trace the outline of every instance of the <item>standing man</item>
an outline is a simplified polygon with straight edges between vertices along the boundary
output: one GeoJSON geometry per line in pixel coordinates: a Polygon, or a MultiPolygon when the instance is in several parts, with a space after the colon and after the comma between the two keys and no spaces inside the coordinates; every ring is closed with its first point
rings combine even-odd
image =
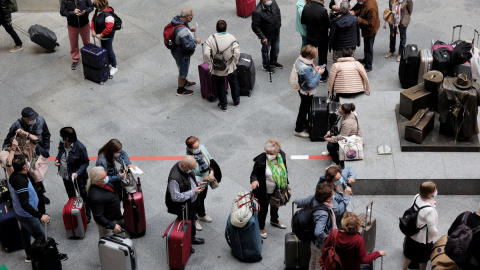
{"type": "Polygon", "coordinates": [[[251,25],[252,29],[261,41],[262,47],[262,70],[271,73],[275,73],[274,68],[282,69],[284,66],[277,62],[279,52],[280,40],[281,16],[280,10],[275,0],[260,0],[260,1],[252,13],[252,23],[251,25]],[[270,53],[268,52],[270,48],[270,53]]]}
{"type": "MultiPolygon", "coordinates": [[[[312,0],[310,5],[305,6],[303,10],[301,19],[301,23],[306,25],[307,34],[306,36],[308,44],[318,48],[318,65],[320,66],[327,63],[328,47],[328,39],[330,24],[330,20],[328,14],[328,12],[324,6],[324,0],[312,0]]],[[[320,82],[326,82],[328,78],[328,71],[325,66],[325,71],[322,75],[320,82]]]]}
{"type": "Polygon", "coordinates": [[[380,26],[380,21],[378,13],[378,6],[376,0],[364,0],[362,1],[358,1],[359,4],[363,4],[359,10],[355,11],[350,11],[351,14],[358,16],[358,20],[362,34],[364,42],[364,59],[357,60],[365,65],[365,70],[368,72],[372,71],[373,57],[373,48],[376,34],[380,26]]]}
{"type": "Polygon", "coordinates": [[[12,25],[12,21],[11,10],[10,10],[6,0],[0,0],[0,24],[4,27],[6,31],[13,39],[15,43],[15,46],[11,49],[10,50],[11,53],[23,50],[22,42],[14,29],[12,25]]]}
{"type": "MultiPolygon", "coordinates": [[[[165,197],[165,202],[169,213],[177,215],[177,218],[182,219],[182,215],[184,207],[187,207],[188,215],[188,219],[190,220],[192,227],[191,234],[192,244],[198,245],[202,244],[206,241],[202,238],[196,238],[196,229],[193,227],[196,222],[196,211],[198,194],[204,190],[203,185],[207,184],[207,182],[201,182],[203,177],[196,177],[194,171],[197,165],[195,158],[192,156],[188,155],[183,157],[182,161],[179,162],[174,165],[169,173],[167,190],[165,197]]],[[[195,252],[192,246],[191,253],[195,252]]]]}
{"type": "Polygon", "coordinates": [[[305,25],[301,23],[301,18],[303,10],[305,6],[305,5],[310,4],[310,0],[298,0],[297,4],[296,23],[296,30],[301,36],[302,40],[302,44],[300,50],[300,54],[303,47],[308,44],[306,37],[307,32],[306,31],[306,27],[305,25]]]}
{"type": "Polygon", "coordinates": [[[240,102],[240,98],[239,87],[237,79],[237,69],[236,65],[238,62],[240,55],[239,43],[236,40],[234,36],[226,32],[227,30],[227,23],[223,20],[219,20],[216,25],[217,34],[212,35],[206,40],[205,45],[204,58],[205,62],[209,64],[210,70],[217,88],[219,96],[219,101],[218,105],[225,113],[227,110],[227,99],[225,85],[225,75],[227,78],[230,85],[232,98],[235,106],[239,106],[240,102]],[[214,65],[212,57],[218,53],[222,53],[225,63],[225,68],[214,65]]]}
{"type": "Polygon", "coordinates": [[[60,13],[62,16],[67,17],[67,26],[70,43],[71,48],[70,53],[72,57],[72,62],[71,69],[76,70],[79,64],[80,56],[78,42],[78,36],[80,35],[84,46],[90,43],[90,38],[89,15],[93,10],[93,5],[91,0],[61,0],[60,13]]]}
{"type": "Polygon", "coordinates": [[[178,83],[178,88],[175,95],[182,96],[193,95],[193,91],[184,88],[188,86],[194,86],[196,82],[189,82],[187,78],[190,62],[190,58],[193,54],[197,45],[201,43],[201,38],[195,38],[193,32],[197,31],[195,26],[190,26],[187,24],[193,20],[193,10],[188,7],[184,7],[179,16],[175,16],[171,21],[172,25],[177,27],[174,31],[174,39],[175,47],[170,51],[175,60],[179,70],[178,83]]]}

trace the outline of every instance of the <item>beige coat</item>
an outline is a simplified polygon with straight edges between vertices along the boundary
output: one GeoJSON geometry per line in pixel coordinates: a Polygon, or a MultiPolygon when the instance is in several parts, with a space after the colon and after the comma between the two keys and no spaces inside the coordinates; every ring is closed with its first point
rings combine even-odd
{"type": "Polygon", "coordinates": [[[214,34],[218,44],[218,49],[221,51],[226,50],[222,53],[224,57],[227,62],[227,68],[225,71],[213,70],[212,59],[217,51],[217,47],[213,36],[210,36],[206,41],[203,56],[204,54],[204,61],[209,64],[211,73],[218,76],[226,76],[236,70],[236,65],[238,62],[240,55],[239,43],[234,41],[236,41],[234,36],[228,33],[223,34],[214,34]]]}
{"type": "Polygon", "coordinates": [[[338,141],[343,139],[343,137],[347,137],[349,136],[356,135],[362,138],[362,134],[361,129],[358,123],[358,117],[356,113],[355,112],[351,112],[351,113],[347,115],[342,119],[341,124],[339,131],[339,135],[331,137],[333,143],[337,143],[338,141]]]}
{"type": "Polygon", "coordinates": [[[361,64],[352,57],[346,57],[342,58],[339,58],[337,62],[332,65],[330,72],[327,86],[327,90],[330,96],[332,95],[332,88],[335,93],[357,93],[365,91],[366,95],[370,95],[369,82],[366,71],[362,64],[361,64]]]}

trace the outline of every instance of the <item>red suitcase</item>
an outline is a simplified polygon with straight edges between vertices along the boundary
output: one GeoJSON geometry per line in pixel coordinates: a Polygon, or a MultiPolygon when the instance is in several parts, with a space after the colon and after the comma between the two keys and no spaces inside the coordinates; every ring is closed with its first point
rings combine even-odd
{"type": "MultiPolygon", "coordinates": [[[[184,215],[183,220],[177,219],[168,227],[163,236],[163,237],[167,237],[166,240],[167,260],[171,269],[184,269],[187,263],[191,253],[191,235],[192,225],[190,220],[186,220],[184,215]]],[[[185,215],[188,217],[188,214],[185,215]]]]}
{"type": "Polygon", "coordinates": [[[87,221],[85,204],[79,194],[77,182],[72,177],[72,181],[74,181],[74,185],[75,189],[76,197],[69,199],[67,203],[63,209],[63,219],[64,223],[67,233],[67,238],[84,238],[87,226],[87,221]]]}
{"type": "Polygon", "coordinates": [[[137,192],[133,193],[126,193],[123,203],[125,227],[132,237],[137,237],[144,236],[146,231],[146,222],[144,202],[143,195],[141,187],[140,178],[137,178],[137,192]]]}
{"type": "Polygon", "coordinates": [[[250,16],[253,12],[256,6],[256,1],[254,0],[236,0],[236,5],[237,15],[245,18],[250,16]]]}
{"type": "MultiPolygon", "coordinates": [[[[201,87],[201,94],[203,98],[211,102],[213,102],[218,96],[216,85],[210,71],[209,65],[207,63],[203,63],[198,66],[199,71],[199,75],[201,87]]],[[[226,76],[225,79],[225,89],[228,90],[228,81],[226,76]]]]}

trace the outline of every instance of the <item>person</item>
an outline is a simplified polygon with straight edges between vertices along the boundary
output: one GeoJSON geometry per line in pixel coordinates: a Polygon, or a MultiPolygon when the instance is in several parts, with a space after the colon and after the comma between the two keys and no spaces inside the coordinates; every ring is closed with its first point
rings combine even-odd
{"type": "Polygon", "coordinates": [[[88,194],[88,199],[94,219],[97,224],[99,231],[99,238],[109,235],[113,232],[120,233],[122,229],[119,223],[123,218],[120,207],[120,200],[114,191],[114,187],[110,181],[111,177],[108,176],[103,167],[97,166],[90,170],[90,177],[87,182],[86,190],[88,194]]]}
{"type": "Polygon", "coordinates": [[[378,13],[378,5],[376,0],[364,0],[362,1],[358,1],[359,4],[363,3],[360,9],[356,11],[349,11],[353,15],[357,15],[359,24],[361,30],[364,43],[364,58],[357,60],[364,64],[367,72],[372,71],[373,67],[373,48],[376,34],[380,26],[380,21],[378,13]]]}
{"type": "Polygon", "coordinates": [[[224,111],[227,111],[227,98],[225,86],[225,77],[227,77],[231,90],[232,99],[235,106],[239,106],[240,102],[240,94],[239,85],[237,79],[237,70],[236,65],[238,62],[240,55],[240,50],[239,45],[234,36],[226,32],[227,30],[227,23],[223,20],[218,20],[216,26],[216,30],[217,34],[211,35],[205,42],[204,58],[205,62],[209,64],[211,73],[215,82],[218,93],[219,100],[218,107],[224,111]],[[221,52],[226,62],[226,70],[215,70],[212,63],[214,54],[221,52]]]}
{"type": "Polygon", "coordinates": [[[334,193],[332,185],[329,183],[324,183],[316,187],[315,194],[305,198],[293,200],[298,208],[303,208],[311,203],[313,207],[321,206],[321,208],[315,211],[313,211],[312,216],[315,226],[314,230],[315,240],[311,242],[310,247],[311,254],[309,266],[309,270],[321,270],[322,268],[318,262],[322,254],[322,249],[329,233],[334,229],[337,228],[335,219],[335,215],[333,212],[333,203],[334,193]]]}
{"type": "MultiPolygon", "coordinates": [[[[261,237],[266,240],[267,234],[265,228],[265,222],[268,211],[270,199],[275,190],[279,187],[288,185],[288,174],[286,160],[286,154],[281,150],[281,146],[279,141],[275,139],[269,139],[264,146],[265,151],[254,158],[254,165],[250,177],[251,188],[253,191],[254,196],[258,201],[260,205],[260,210],[258,214],[259,225],[261,237]]],[[[282,229],[287,229],[283,222],[279,221],[278,209],[270,204],[270,224],[275,227],[282,229]]]]}
{"type": "Polygon", "coordinates": [[[341,118],[341,124],[337,135],[331,135],[329,130],[324,137],[327,142],[327,151],[322,152],[322,155],[326,156],[330,155],[332,157],[333,165],[344,167],[344,161],[340,162],[340,160],[338,152],[339,148],[338,141],[343,139],[345,137],[355,135],[362,137],[361,129],[358,123],[358,117],[355,111],[355,105],[352,103],[344,103],[339,107],[337,115],[341,118]]]}
{"type": "MultiPolygon", "coordinates": [[[[196,176],[202,178],[202,181],[207,182],[211,182],[215,179],[214,175],[214,171],[210,167],[210,163],[212,158],[207,150],[203,145],[199,143],[199,139],[193,136],[189,136],[185,141],[186,145],[186,154],[194,157],[196,161],[196,166],[194,170],[196,176]]],[[[206,214],[205,205],[205,200],[207,195],[208,189],[208,184],[198,196],[197,203],[197,219],[195,225],[197,230],[201,232],[202,227],[199,220],[203,222],[210,223],[212,222],[212,218],[206,214]]]]}
{"type": "MultiPolygon", "coordinates": [[[[330,25],[330,21],[327,10],[324,6],[324,0],[312,0],[310,5],[304,7],[302,14],[301,20],[302,24],[306,25],[307,34],[306,36],[308,44],[318,48],[318,65],[327,64],[328,46],[328,38],[330,25]]],[[[328,77],[328,70],[329,69],[325,68],[325,72],[323,73],[320,82],[326,82],[328,77]]]]}
{"type": "Polygon", "coordinates": [[[176,91],[176,96],[184,96],[193,95],[193,91],[184,88],[187,87],[196,85],[196,82],[191,82],[187,80],[190,63],[190,57],[194,54],[196,46],[201,43],[201,39],[197,37],[196,39],[192,32],[196,32],[196,26],[191,26],[187,25],[193,20],[193,10],[188,7],[184,7],[179,16],[172,17],[171,24],[178,27],[174,31],[174,41],[175,47],[171,51],[171,53],[176,62],[179,71],[178,80],[178,87],[176,91]]]}
{"type": "MultiPolygon", "coordinates": [[[[192,225],[196,223],[197,198],[199,194],[204,191],[204,187],[208,182],[202,181],[202,177],[195,176],[195,169],[197,166],[197,162],[193,156],[188,155],[183,157],[181,161],[177,162],[170,171],[168,178],[168,183],[165,198],[165,202],[169,213],[176,215],[178,219],[182,219],[182,215],[184,215],[184,208],[186,208],[188,221],[189,219],[192,225]]],[[[205,244],[205,239],[196,237],[196,230],[192,228],[191,236],[192,244],[197,245],[205,244]]],[[[191,253],[195,253],[195,249],[192,246],[191,253]]]]}
{"type": "Polygon", "coordinates": [[[280,46],[281,11],[275,0],[260,0],[259,2],[253,11],[252,16],[252,22],[251,27],[253,31],[261,41],[262,49],[261,48],[262,56],[262,70],[263,70],[269,73],[275,73],[274,68],[282,69],[283,65],[278,62],[278,58],[280,46]]]}
{"type": "Polygon", "coordinates": [[[345,183],[342,176],[342,170],[337,166],[331,166],[327,168],[324,176],[321,176],[317,184],[317,187],[324,183],[328,183],[332,185],[334,190],[335,194],[333,202],[333,210],[336,216],[337,228],[341,228],[341,221],[346,211],[348,205],[352,199],[352,188],[345,183]]]}
{"type": "Polygon", "coordinates": [[[309,134],[303,129],[308,125],[307,116],[310,112],[312,104],[313,97],[319,84],[319,81],[325,69],[320,69],[320,66],[315,66],[313,61],[317,57],[318,53],[317,49],[313,46],[308,44],[302,48],[302,52],[295,62],[295,69],[297,70],[300,89],[298,92],[301,99],[295,127],[294,135],[299,137],[308,138],[309,134]]]}
{"type": "MultiPolygon", "coordinates": [[[[37,240],[45,237],[45,233],[40,222],[46,223],[50,221],[50,216],[43,214],[36,210],[38,205],[39,200],[32,184],[26,173],[30,170],[31,164],[23,154],[15,155],[10,165],[13,167],[13,172],[8,180],[8,184],[11,195],[15,215],[21,227],[21,236],[22,244],[26,254],[25,261],[27,263],[31,262],[31,237],[37,240]]],[[[68,259],[67,254],[58,253],[60,260],[64,261],[68,259]]]]}
{"type": "Polygon", "coordinates": [[[98,154],[97,160],[95,166],[99,166],[103,167],[109,177],[109,181],[112,182],[114,188],[116,192],[120,199],[123,199],[123,189],[120,184],[121,180],[125,178],[126,174],[125,169],[133,168],[133,169],[137,168],[131,162],[127,153],[122,150],[122,146],[121,142],[117,139],[111,139],[103,146],[99,149],[98,154]],[[120,171],[117,168],[115,162],[119,163],[121,167],[120,171]]]}
{"type": "Polygon", "coordinates": [[[329,51],[333,51],[332,55],[333,63],[336,63],[339,58],[344,57],[342,51],[344,48],[347,52],[347,57],[355,57],[355,51],[357,46],[360,46],[360,32],[357,18],[349,13],[350,9],[350,2],[341,2],[339,9],[338,17],[334,18],[331,23],[331,27],[328,39],[328,43],[329,51]]]}
{"type": "Polygon", "coordinates": [[[425,270],[428,262],[430,259],[431,250],[433,246],[433,241],[438,233],[438,215],[436,209],[437,204],[434,198],[438,195],[438,191],[434,182],[430,181],[426,181],[420,185],[419,192],[414,198],[414,202],[418,208],[425,206],[429,206],[419,210],[417,218],[417,227],[422,229],[416,234],[412,236],[405,236],[403,246],[403,251],[404,257],[402,270],[407,270],[408,266],[411,262],[419,263],[420,269],[425,270]]]}
{"type": "Polygon", "coordinates": [[[349,95],[364,92],[368,95],[370,95],[370,90],[369,81],[365,69],[361,63],[357,61],[352,57],[349,49],[344,48],[340,50],[341,56],[336,63],[332,65],[327,85],[328,97],[329,101],[334,100],[339,101],[339,94],[345,94],[349,95]]]}
{"type": "Polygon", "coordinates": [[[331,13],[330,16],[332,20],[339,15],[340,11],[340,6],[341,2],[348,2],[350,5],[350,9],[352,9],[357,4],[357,0],[331,0],[329,4],[329,8],[331,9],[331,13]]]}
{"type": "Polygon", "coordinates": [[[67,18],[67,26],[70,43],[70,52],[72,59],[71,69],[75,70],[78,68],[80,57],[78,42],[78,36],[80,35],[84,46],[90,43],[89,28],[89,15],[93,10],[93,5],[91,0],[61,0],[60,9],[60,14],[67,18]]]}
{"type": "Polygon", "coordinates": [[[302,42],[301,49],[306,45],[308,44],[306,37],[307,32],[306,31],[306,27],[305,25],[301,23],[301,18],[304,7],[304,6],[309,4],[312,2],[309,0],[298,0],[297,2],[296,25],[296,30],[301,36],[302,42]]]}
{"type": "MultiPolygon", "coordinates": [[[[480,249],[480,233],[476,232],[473,236],[468,249],[466,252],[471,254],[471,256],[477,263],[477,265],[474,265],[474,262],[456,262],[457,266],[462,270],[478,270],[478,263],[480,263],[480,253],[478,252],[480,249]]],[[[452,224],[448,231],[448,235],[450,235],[456,230],[458,226],[460,226],[465,215],[468,215],[466,220],[466,224],[471,228],[479,228],[480,224],[480,205],[476,212],[464,212],[458,216],[452,224]]]]}
{"type": "Polygon", "coordinates": [[[114,11],[109,5],[108,0],[95,0],[94,2],[96,9],[94,16],[92,17],[91,28],[91,36],[100,40],[101,46],[106,49],[108,56],[108,60],[110,67],[110,76],[114,76],[118,72],[116,56],[113,47],[113,42],[115,34],[114,26],[115,20],[113,15],[114,11]]]}
{"type": "Polygon", "coordinates": [[[336,242],[335,246],[335,250],[341,261],[343,269],[360,269],[362,264],[368,264],[381,256],[386,256],[386,252],[382,250],[378,251],[374,251],[368,254],[365,245],[363,238],[358,232],[361,225],[361,221],[357,214],[350,212],[346,212],[341,222],[343,229],[338,231],[337,238],[333,240],[332,233],[327,239],[323,249],[324,252],[336,242]]]}
{"type": "Polygon", "coordinates": [[[413,4],[412,0],[389,0],[389,6],[390,10],[394,13],[394,24],[389,24],[390,30],[390,45],[389,51],[385,57],[388,58],[395,54],[395,49],[397,30],[397,28],[400,33],[400,41],[397,58],[397,62],[400,62],[402,54],[406,44],[407,35],[406,34],[407,28],[410,22],[411,15],[413,11],[413,4]]]}
{"type": "Polygon", "coordinates": [[[55,164],[58,168],[58,174],[62,177],[68,198],[74,198],[77,196],[76,187],[79,194],[82,198],[86,205],[87,222],[90,223],[91,217],[91,210],[88,201],[88,196],[85,189],[88,177],[87,168],[89,164],[89,160],[86,148],[78,139],[74,128],[70,127],[63,127],[60,131],[60,139],[57,156],[55,160],[55,164]]]}
{"type": "Polygon", "coordinates": [[[7,0],[0,0],[0,23],[4,28],[9,35],[11,36],[15,43],[15,45],[11,50],[10,48],[10,53],[12,53],[23,50],[23,43],[14,29],[12,25],[12,17],[7,0]]]}

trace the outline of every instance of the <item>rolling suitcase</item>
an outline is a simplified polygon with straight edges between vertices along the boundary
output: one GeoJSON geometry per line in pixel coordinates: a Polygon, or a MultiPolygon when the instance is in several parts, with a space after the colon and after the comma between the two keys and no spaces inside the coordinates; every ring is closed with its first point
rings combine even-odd
{"type": "Polygon", "coordinates": [[[256,6],[256,1],[254,0],[236,0],[236,7],[237,15],[245,18],[250,16],[253,12],[256,6]]]}
{"type": "Polygon", "coordinates": [[[81,48],[81,53],[84,75],[85,78],[98,83],[103,84],[110,76],[107,50],[103,48],[90,43],[85,46],[81,48]]]}
{"type": "Polygon", "coordinates": [[[468,76],[466,77],[472,78],[472,72],[471,63],[468,61],[464,63],[459,65],[455,66],[453,76],[455,77],[460,74],[464,74],[468,76]]]}
{"type": "Polygon", "coordinates": [[[72,180],[74,183],[76,197],[70,198],[63,208],[63,219],[64,223],[67,233],[67,238],[84,238],[86,231],[87,225],[87,221],[85,204],[79,194],[78,185],[77,181],[74,180],[72,176],[72,180]]]}
{"type": "Polygon", "coordinates": [[[170,268],[177,269],[184,269],[187,263],[191,253],[191,235],[192,225],[190,220],[188,220],[188,210],[185,205],[185,210],[183,213],[184,215],[182,220],[178,219],[178,218],[172,223],[170,225],[164,233],[163,238],[167,237],[166,242],[167,260],[170,268]]]}
{"type": "Polygon", "coordinates": [[[2,246],[5,251],[10,252],[23,249],[23,245],[21,239],[21,234],[19,225],[13,211],[13,206],[11,202],[5,202],[0,205],[0,242],[2,246]]]}
{"type": "Polygon", "coordinates": [[[326,103],[326,97],[320,97],[314,96],[313,98],[312,105],[309,116],[309,135],[311,141],[324,141],[324,137],[328,130],[328,106],[326,103]]]}
{"type": "Polygon", "coordinates": [[[437,270],[457,270],[457,266],[456,263],[445,254],[445,247],[448,237],[446,234],[439,239],[435,242],[432,248],[432,252],[430,257],[432,269],[437,270]]]}
{"type": "Polygon", "coordinates": [[[358,215],[358,216],[362,222],[360,227],[359,234],[363,237],[365,245],[367,252],[371,252],[373,251],[375,247],[376,237],[376,218],[372,217],[372,211],[373,201],[371,201],[367,204],[366,209],[366,213],[364,214],[362,213],[358,215]]]}
{"type": "MultiPolygon", "coordinates": [[[[311,254],[310,249],[310,242],[303,242],[297,238],[293,232],[285,234],[285,255],[284,259],[285,269],[308,269],[309,265],[310,257],[311,254]]],[[[294,214],[294,208],[296,204],[292,203],[292,217],[294,214]]]]}
{"type": "Polygon", "coordinates": [[[245,262],[257,262],[262,260],[262,240],[260,234],[258,215],[257,211],[254,210],[253,215],[244,227],[240,228],[232,225],[230,217],[230,214],[228,218],[225,233],[226,241],[232,250],[232,254],[238,259],[245,262]]]}
{"type": "Polygon", "coordinates": [[[31,248],[32,270],[61,270],[62,268],[61,262],[58,253],[57,244],[53,238],[47,236],[47,225],[45,222],[45,237],[41,237],[33,242],[31,248]]]}
{"type": "Polygon", "coordinates": [[[39,45],[47,50],[47,52],[52,52],[54,51],[56,46],[60,46],[58,42],[57,43],[57,38],[54,32],[47,28],[43,26],[36,24],[30,27],[28,31],[31,41],[39,45]]]}
{"type": "MultiPolygon", "coordinates": [[[[256,75],[254,62],[250,54],[242,53],[241,52],[237,66],[238,82],[240,90],[240,96],[250,96],[255,84],[255,79],[256,75]]],[[[244,0],[239,0],[242,1],[244,0]]]]}
{"type": "Polygon", "coordinates": [[[135,248],[132,240],[118,235],[113,235],[109,236],[100,238],[98,245],[100,261],[102,270],[132,270],[137,269],[137,259],[135,248]]]}
{"type": "Polygon", "coordinates": [[[418,76],[418,82],[416,83],[422,83],[424,80],[423,76],[432,69],[433,62],[433,58],[432,51],[429,49],[422,49],[419,54],[420,60],[420,64],[418,76]]]}
{"type": "MultiPolygon", "coordinates": [[[[216,85],[214,80],[210,72],[210,69],[208,64],[207,63],[203,63],[198,66],[199,74],[201,89],[201,94],[203,98],[211,102],[216,101],[214,100],[218,97],[218,93],[216,85]]],[[[228,81],[226,76],[225,79],[225,89],[228,90],[228,81]]]]}
{"type": "Polygon", "coordinates": [[[340,104],[341,103],[332,101],[333,102],[328,103],[328,125],[327,129],[330,130],[335,123],[339,123],[337,121],[338,117],[336,114],[340,106],[340,104]]]}
{"type": "Polygon", "coordinates": [[[404,89],[412,87],[418,83],[418,76],[420,65],[420,58],[418,50],[417,45],[413,44],[408,44],[405,48],[402,54],[399,66],[399,70],[398,73],[401,86],[404,89]]]}
{"type": "MultiPolygon", "coordinates": [[[[146,222],[144,202],[143,193],[141,187],[140,178],[137,178],[137,191],[134,193],[127,193],[123,201],[124,215],[125,227],[132,237],[137,237],[144,236],[146,231],[146,222]]],[[[130,174],[131,179],[134,179],[132,175],[130,174]]]]}

